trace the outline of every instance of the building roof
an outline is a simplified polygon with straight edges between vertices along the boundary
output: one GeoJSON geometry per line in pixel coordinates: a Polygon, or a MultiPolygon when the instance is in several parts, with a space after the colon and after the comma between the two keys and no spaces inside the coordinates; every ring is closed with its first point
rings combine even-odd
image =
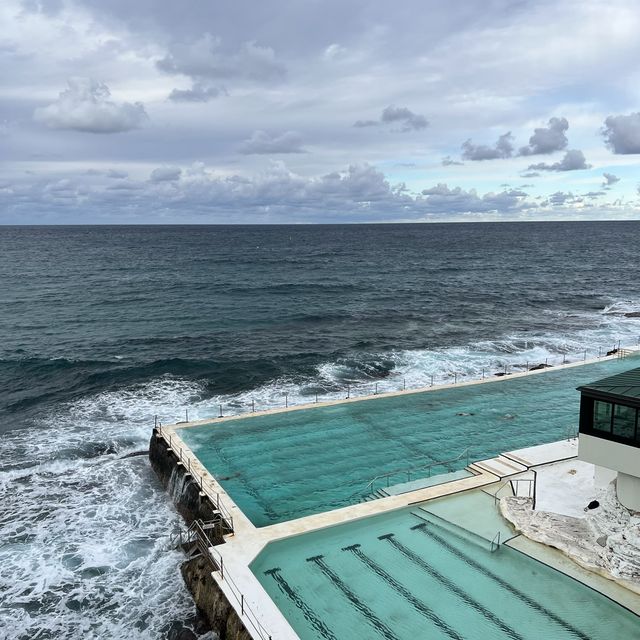
{"type": "Polygon", "coordinates": [[[640,368],[635,368],[582,386],[577,389],[582,392],[591,392],[597,395],[605,395],[620,398],[626,398],[637,401],[640,400],[640,368]]]}

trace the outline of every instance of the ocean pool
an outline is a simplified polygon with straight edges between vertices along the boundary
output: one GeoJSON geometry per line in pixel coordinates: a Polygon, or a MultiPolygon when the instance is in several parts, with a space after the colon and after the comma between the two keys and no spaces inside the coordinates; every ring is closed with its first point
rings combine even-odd
{"type": "MultiPolygon", "coordinates": [[[[486,459],[505,451],[541,444],[565,438],[569,429],[577,430],[579,401],[577,386],[637,366],[638,355],[619,360],[608,360],[582,366],[555,369],[539,374],[467,386],[462,386],[338,404],[217,422],[181,429],[179,435],[256,526],[264,526],[337,508],[359,501],[369,481],[376,476],[399,469],[418,468],[433,462],[454,458],[470,446],[470,460],[486,459]]],[[[464,467],[466,460],[462,458],[458,463],[440,471],[451,471],[464,467]]]]}

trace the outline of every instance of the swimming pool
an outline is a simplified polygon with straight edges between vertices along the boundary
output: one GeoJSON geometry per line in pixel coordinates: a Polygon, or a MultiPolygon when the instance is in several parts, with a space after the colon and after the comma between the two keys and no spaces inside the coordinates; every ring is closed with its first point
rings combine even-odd
{"type": "Polygon", "coordinates": [[[490,541],[416,507],[402,510],[302,535],[268,545],[251,566],[253,572],[302,640],[372,638],[411,640],[418,638],[468,640],[542,640],[604,640],[640,637],[640,618],[597,592],[504,544],[493,552],[490,541]]]}
{"type": "MultiPolygon", "coordinates": [[[[613,360],[483,384],[450,388],[257,416],[181,429],[180,436],[255,525],[263,526],[337,508],[360,500],[367,484],[373,477],[401,468],[420,467],[434,461],[450,459],[471,446],[471,460],[486,459],[503,452],[565,438],[569,427],[577,429],[579,396],[575,388],[592,380],[638,366],[637,356],[621,360],[613,360]]],[[[466,462],[461,459],[456,468],[461,469],[466,462]]]]}

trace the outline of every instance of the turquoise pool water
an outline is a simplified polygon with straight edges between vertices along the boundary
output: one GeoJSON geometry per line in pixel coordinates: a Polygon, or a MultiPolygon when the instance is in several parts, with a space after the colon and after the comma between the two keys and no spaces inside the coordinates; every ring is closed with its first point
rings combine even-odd
{"type": "Polygon", "coordinates": [[[597,640],[640,638],[640,618],[588,587],[504,545],[493,553],[487,540],[438,518],[421,509],[412,508],[342,525],[271,544],[260,554],[250,567],[302,640],[373,638],[392,640],[440,639],[455,640],[597,640]]]}
{"type": "Polygon", "coordinates": [[[562,439],[570,426],[577,430],[579,401],[577,386],[638,365],[636,356],[491,383],[411,394],[247,418],[183,429],[180,435],[255,525],[262,526],[332,509],[358,501],[368,482],[375,476],[401,468],[416,467],[435,461],[452,458],[471,446],[471,459],[486,459],[501,452],[562,439]]]}

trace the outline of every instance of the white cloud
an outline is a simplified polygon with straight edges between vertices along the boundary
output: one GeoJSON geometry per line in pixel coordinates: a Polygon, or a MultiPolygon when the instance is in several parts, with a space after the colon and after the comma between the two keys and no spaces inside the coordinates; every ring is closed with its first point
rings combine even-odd
{"type": "Polygon", "coordinates": [[[68,88],[60,93],[58,100],[48,106],[37,108],[34,113],[35,120],[50,128],[73,130],[92,133],[117,133],[127,131],[141,127],[147,119],[145,108],[141,103],[117,102],[110,100],[110,92],[106,84],[87,78],[73,78],[68,81],[68,88]]]}
{"type": "Polygon", "coordinates": [[[262,130],[258,130],[253,132],[250,138],[244,141],[240,147],[240,152],[245,155],[256,154],[279,154],[306,153],[302,146],[302,141],[301,137],[297,132],[291,131],[287,131],[279,135],[271,134],[262,130]]]}

